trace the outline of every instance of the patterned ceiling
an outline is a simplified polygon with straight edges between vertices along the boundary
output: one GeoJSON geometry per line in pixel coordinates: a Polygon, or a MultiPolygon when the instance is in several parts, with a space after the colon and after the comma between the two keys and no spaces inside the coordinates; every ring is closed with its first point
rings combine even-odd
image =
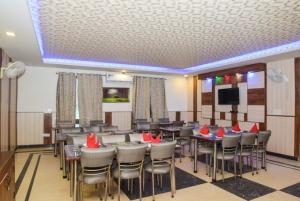
{"type": "Polygon", "coordinates": [[[39,8],[38,13],[44,54],[45,58],[70,59],[117,63],[146,65],[176,68],[185,68],[216,61],[300,40],[300,0],[294,0],[88,0],[44,0],[39,2],[39,8]]]}

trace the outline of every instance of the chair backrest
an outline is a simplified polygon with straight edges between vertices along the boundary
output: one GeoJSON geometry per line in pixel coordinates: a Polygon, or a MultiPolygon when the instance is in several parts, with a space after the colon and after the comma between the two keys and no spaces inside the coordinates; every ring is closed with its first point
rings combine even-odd
{"type": "Polygon", "coordinates": [[[147,119],[135,119],[134,121],[135,123],[142,122],[147,122],[147,119]]]}
{"type": "Polygon", "coordinates": [[[136,144],[138,145],[120,146],[117,149],[117,160],[119,164],[124,163],[135,163],[143,161],[144,159],[147,147],[147,144],[136,144]]]}
{"type": "Polygon", "coordinates": [[[157,122],[151,122],[150,125],[150,130],[157,130],[159,127],[159,123],[157,122]]]}
{"type": "Polygon", "coordinates": [[[254,133],[244,133],[241,135],[241,139],[240,143],[241,147],[241,152],[248,152],[253,151],[254,146],[255,144],[256,134],[254,133]]]}
{"type": "Polygon", "coordinates": [[[232,132],[232,126],[227,126],[229,127],[224,127],[224,132],[227,134],[232,132]]]}
{"type": "Polygon", "coordinates": [[[265,131],[260,131],[258,135],[257,143],[260,149],[261,148],[266,148],[268,142],[271,135],[271,131],[269,130],[265,131]]]}
{"type": "Polygon", "coordinates": [[[197,121],[193,122],[189,122],[188,121],[187,126],[190,126],[194,128],[199,128],[200,126],[199,122],[197,121]]]}
{"type": "Polygon", "coordinates": [[[83,129],[83,132],[90,132],[97,133],[101,132],[101,127],[96,125],[93,126],[88,127],[84,127],[83,129]]]}
{"type": "Polygon", "coordinates": [[[218,131],[219,127],[216,125],[210,125],[209,127],[208,125],[209,133],[211,133],[216,134],[218,131]]]}
{"type": "Polygon", "coordinates": [[[158,119],[159,123],[166,123],[170,122],[169,118],[160,118],[158,119]]]}
{"type": "Polygon", "coordinates": [[[182,127],[184,125],[184,121],[173,121],[173,126],[180,127],[182,127]]]}
{"type": "Polygon", "coordinates": [[[111,147],[98,149],[84,148],[86,147],[82,148],[81,149],[81,159],[80,157],[82,168],[84,169],[88,167],[89,168],[103,167],[106,166],[111,165],[114,157],[115,149],[116,148],[111,147]]]}
{"type": "Polygon", "coordinates": [[[222,143],[223,153],[226,154],[235,154],[237,150],[238,144],[241,138],[241,135],[237,134],[233,134],[235,135],[224,135],[222,139],[222,143]]]}
{"type": "Polygon", "coordinates": [[[121,143],[125,142],[125,135],[106,135],[101,137],[101,141],[103,144],[116,143],[121,143]]]}
{"type": "Polygon", "coordinates": [[[150,130],[150,122],[139,122],[137,123],[136,124],[136,130],[141,131],[146,130],[150,130]]]}
{"type": "Polygon", "coordinates": [[[131,130],[117,130],[119,131],[115,131],[114,134],[119,135],[128,135],[134,132],[131,130]]]}
{"type": "Polygon", "coordinates": [[[139,142],[143,140],[143,134],[135,133],[131,134],[129,134],[130,142],[139,142]]]}
{"type": "Polygon", "coordinates": [[[58,121],[56,124],[58,128],[71,128],[75,127],[75,124],[71,121],[58,121]]]}
{"type": "Polygon", "coordinates": [[[101,127],[101,132],[113,132],[118,130],[118,126],[103,126],[105,127],[101,127]]]}
{"type": "Polygon", "coordinates": [[[73,145],[77,146],[81,146],[86,143],[87,139],[86,135],[81,135],[83,136],[67,136],[67,138],[70,138],[70,143],[73,145]]]}
{"type": "Polygon", "coordinates": [[[104,124],[103,120],[90,120],[90,126],[92,126],[104,124]]]}
{"type": "Polygon", "coordinates": [[[189,137],[193,135],[193,128],[191,127],[181,127],[180,130],[180,135],[179,133],[180,137],[189,137]]]}
{"type": "Polygon", "coordinates": [[[161,160],[171,158],[173,157],[175,151],[176,141],[173,141],[169,142],[165,142],[156,144],[152,144],[151,147],[150,158],[151,156],[152,161],[155,160],[161,160]]]}
{"type": "Polygon", "coordinates": [[[81,133],[82,131],[83,130],[79,127],[75,127],[77,128],[74,127],[72,128],[62,128],[60,129],[60,133],[66,134],[77,133],[81,133]]]}

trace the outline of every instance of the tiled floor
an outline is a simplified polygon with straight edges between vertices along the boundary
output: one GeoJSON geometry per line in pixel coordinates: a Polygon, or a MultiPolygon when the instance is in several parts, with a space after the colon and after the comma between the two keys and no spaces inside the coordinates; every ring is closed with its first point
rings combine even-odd
{"type": "MultiPolygon", "coordinates": [[[[200,160],[198,173],[193,173],[193,163],[189,157],[183,158],[180,164],[178,159],[176,162],[176,182],[177,190],[174,198],[171,198],[171,194],[169,191],[169,185],[168,176],[164,177],[162,190],[157,189],[156,201],[164,201],[168,200],[177,201],[216,201],[220,200],[224,201],[235,200],[262,200],[271,201],[282,200],[287,201],[300,200],[300,162],[268,156],[267,171],[260,170],[258,174],[251,175],[251,172],[245,173],[242,178],[234,179],[233,173],[225,172],[225,179],[222,183],[222,178],[220,174],[217,175],[218,182],[211,184],[211,178],[205,174],[205,165],[200,160]]],[[[61,170],[59,170],[59,158],[55,158],[50,150],[44,151],[40,150],[36,151],[30,150],[32,152],[16,153],[16,178],[17,188],[16,201],[71,201],[69,190],[69,183],[67,179],[63,179],[61,170]]],[[[94,186],[86,186],[84,194],[84,201],[90,201],[99,200],[98,194],[94,186]]],[[[138,198],[138,187],[136,185],[132,194],[127,191],[126,182],[123,185],[124,192],[121,196],[122,201],[134,200],[138,198]]],[[[146,178],[145,191],[143,196],[143,200],[148,201],[152,200],[150,187],[152,182],[146,178]]],[[[139,183],[135,181],[135,185],[139,183]]],[[[117,200],[116,195],[114,200],[117,200]]],[[[109,197],[108,200],[113,200],[109,197]]]]}

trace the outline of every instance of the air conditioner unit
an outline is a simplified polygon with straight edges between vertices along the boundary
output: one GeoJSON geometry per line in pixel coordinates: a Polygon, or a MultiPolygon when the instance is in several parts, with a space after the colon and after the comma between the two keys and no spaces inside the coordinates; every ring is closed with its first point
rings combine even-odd
{"type": "Polygon", "coordinates": [[[107,74],[106,77],[106,81],[113,82],[133,82],[133,77],[131,75],[125,74],[107,74]]]}

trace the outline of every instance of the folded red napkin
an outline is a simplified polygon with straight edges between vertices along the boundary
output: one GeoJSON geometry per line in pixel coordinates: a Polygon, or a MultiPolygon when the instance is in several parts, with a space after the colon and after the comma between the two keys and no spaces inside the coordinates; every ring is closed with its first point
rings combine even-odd
{"type": "Polygon", "coordinates": [[[259,130],[255,122],[252,127],[251,127],[249,131],[252,133],[259,133],[259,130]]]}
{"type": "Polygon", "coordinates": [[[98,148],[100,146],[96,138],[96,135],[94,133],[90,133],[88,134],[87,135],[87,147],[90,148],[98,148]]]}
{"type": "Polygon", "coordinates": [[[151,137],[151,142],[154,143],[160,143],[160,135],[159,133],[156,137],[156,138],[151,137]]]}
{"type": "Polygon", "coordinates": [[[224,135],[224,128],[222,127],[221,126],[218,130],[217,136],[219,137],[223,137],[224,135]]]}
{"type": "Polygon", "coordinates": [[[238,123],[237,123],[232,127],[232,131],[236,132],[240,132],[241,130],[238,123]]]}
{"type": "Polygon", "coordinates": [[[200,133],[205,135],[209,134],[209,130],[207,125],[205,125],[201,128],[200,129],[200,133]]]}
{"type": "Polygon", "coordinates": [[[151,132],[147,132],[149,133],[143,133],[143,139],[146,143],[147,142],[151,141],[152,136],[151,132]]]}

